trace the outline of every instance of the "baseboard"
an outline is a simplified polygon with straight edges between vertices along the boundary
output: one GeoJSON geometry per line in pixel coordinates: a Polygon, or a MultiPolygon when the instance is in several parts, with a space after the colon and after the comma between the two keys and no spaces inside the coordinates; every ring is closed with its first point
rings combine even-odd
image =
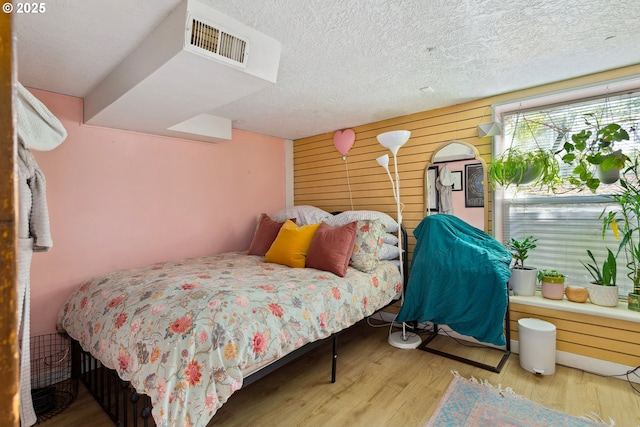
{"type": "MultiPolygon", "coordinates": [[[[626,373],[636,368],[612,362],[562,351],[556,350],[556,363],[560,365],[578,369],[590,373],[603,376],[608,376],[640,384],[640,377],[636,375],[629,375],[627,379],[626,373]]],[[[479,342],[471,337],[461,335],[452,330],[445,325],[439,325],[440,333],[455,338],[477,343],[479,342]]],[[[393,322],[398,314],[382,311],[377,313],[379,319],[388,322],[393,322]]],[[[512,353],[519,354],[519,342],[515,340],[511,340],[511,349],[512,353]]],[[[430,322],[418,324],[420,328],[433,328],[433,324],[430,322]]]]}
{"type": "MultiPolygon", "coordinates": [[[[598,375],[614,377],[619,379],[628,380],[635,383],[640,383],[640,378],[636,375],[629,375],[627,379],[626,373],[636,368],[612,362],[603,360],[580,355],[562,351],[556,350],[556,363],[560,365],[582,370],[582,371],[598,375]]],[[[512,351],[519,354],[519,341],[511,340],[512,351]]]]}

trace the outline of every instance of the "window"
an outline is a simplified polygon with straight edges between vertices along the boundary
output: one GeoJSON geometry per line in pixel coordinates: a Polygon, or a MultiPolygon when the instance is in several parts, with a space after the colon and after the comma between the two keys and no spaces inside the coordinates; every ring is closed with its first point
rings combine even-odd
{"type": "MultiPolygon", "coordinates": [[[[513,188],[495,189],[494,226],[496,237],[501,241],[507,241],[511,238],[522,239],[530,235],[538,239],[537,248],[531,252],[526,264],[542,269],[555,269],[567,275],[567,284],[584,285],[593,280],[581,262],[593,264],[585,251],[590,248],[601,268],[609,247],[616,254],[619,243],[610,230],[606,230],[603,240],[603,222],[599,217],[603,210],[615,208],[616,204],[607,195],[614,193],[619,186],[615,183],[609,185],[601,184],[595,194],[588,190],[579,192],[567,186],[561,186],[555,194],[539,188],[521,187],[516,192],[513,188]]],[[[627,154],[640,152],[640,80],[630,80],[611,83],[606,86],[589,88],[498,106],[494,109],[495,118],[503,124],[502,136],[495,139],[494,156],[499,156],[507,147],[561,149],[566,139],[588,127],[584,120],[606,124],[614,122],[621,124],[629,133],[630,140],[620,147],[627,154]],[[622,86],[625,90],[611,91],[622,86]]],[[[617,282],[620,288],[620,295],[625,297],[632,289],[632,283],[627,274],[625,255],[622,251],[618,257],[618,269],[617,282]]],[[[563,174],[569,174],[570,168],[561,162],[563,174]]]]}

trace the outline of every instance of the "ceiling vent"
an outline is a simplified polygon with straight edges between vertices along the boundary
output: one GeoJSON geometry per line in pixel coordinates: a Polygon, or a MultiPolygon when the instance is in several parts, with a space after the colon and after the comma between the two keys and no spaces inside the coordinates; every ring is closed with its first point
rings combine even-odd
{"type": "Polygon", "coordinates": [[[206,24],[196,19],[191,19],[191,30],[186,34],[190,34],[189,43],[191,47],[203,50],[210,53],[223,60],[228,60],[237,65],[245,66],[247,41],[241,39],[212,26],[206,24]]]}
{"type": "Polygon", "coordinates": [[[231,120],[215,113],[229,103],[275,84],[277,77],[281,47],[279,42],[195,0],[184,0],[148,37],[84,98],[84,120],[86,124],[214,142],[231,138],[231,120]]]}

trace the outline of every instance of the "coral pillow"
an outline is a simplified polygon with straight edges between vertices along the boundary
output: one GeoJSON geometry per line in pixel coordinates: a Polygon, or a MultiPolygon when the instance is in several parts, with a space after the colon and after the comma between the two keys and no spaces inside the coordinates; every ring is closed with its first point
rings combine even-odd
{"type": "MultiPolygon", "coordinates": [[[[254,236],[248,251],[248,255],[253,255],[264,256],[274,241],[284,222],[279,222],[272,219],[265,213],[262,213],[255,231],[254,236]]],[[[295,219],[293,221],[295,224],[295,219]]]]}
{"type": "Polygon", "coordinates": [[[293,221],[287,220],[282,226],[275,240],[265,255],[265,262],[268,262],[280,264],[295,268],[301,268],[305,267],[306,256],[313,237],[320,224],[311,224],[298,227],[293,221]]]}
{"type": "Polygon", "coordinates": [[[345,276],[354,245],[357,228],[357,222],[356,221],[337,227],[332,227],[325,222],[321,223],[312,240],[308,252],[305,266],[331,272],[341,277],[345,276]]]}

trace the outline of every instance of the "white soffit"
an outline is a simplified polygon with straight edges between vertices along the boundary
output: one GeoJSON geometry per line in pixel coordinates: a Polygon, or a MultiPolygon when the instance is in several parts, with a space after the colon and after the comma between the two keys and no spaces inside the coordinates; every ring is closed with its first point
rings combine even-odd
{"type": "Polygon", "coordinates": [[[184,138],[211,142],[230,139],[231,120],[210,114],[214,110],[274,84],[277,78],[281,46],[279,42],[207,6],[192,0],[185,0],[125,59],[84,98],[84,120],[86,124],[171,136],[176,136],[176,131],[184,138]],[[208,40],[222,40],[224,35],[247,44],[245,54],[239,55],[244,59],[242,63],[230,60],[210,51],[223,52],[224,46],[210,48],[205,40],[206,49],[193,45],[192,30],[197,25],[203,25],[208,34],[215,32],[208,40]]]}
{"type": "Polygon", "coordinates": [[[172,136],[187,138],[190,136],[183,134],[198,135],[204,137],[206,142],[218,142],[221,140],[231,140],[232,136],[232,125],[231,120],[214,116],[207,114],[200,114],[168,128],[172,136]]]}

